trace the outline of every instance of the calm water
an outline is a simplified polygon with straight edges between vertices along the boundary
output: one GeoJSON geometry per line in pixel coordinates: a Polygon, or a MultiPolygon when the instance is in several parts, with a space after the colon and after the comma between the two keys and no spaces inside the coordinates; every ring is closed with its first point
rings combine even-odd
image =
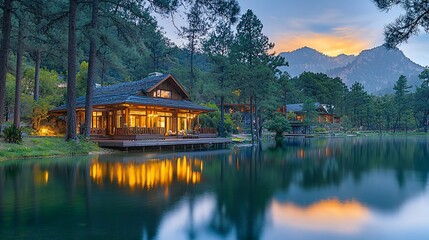
{"type": "Polygon", "coordinates": [[[150,154],[136,153],[55,159],[28,160],[0,163],[0,239],[237,239],[429,239],[429,139],[425,137],[304,139],[286,141],[282,149],[266,146],[261,149],[244,147],[227,150],[184,153],[150,154]]]}

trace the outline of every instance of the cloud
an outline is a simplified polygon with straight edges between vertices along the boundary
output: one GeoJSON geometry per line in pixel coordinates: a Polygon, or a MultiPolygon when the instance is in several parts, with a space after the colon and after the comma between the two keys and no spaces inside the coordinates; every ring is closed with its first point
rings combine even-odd
{"type": "Polygon", "coordinates": [[[365,32],[355,28],[345,27],[336,27],[327,32],[315,32],[311,31],[299,32],[289,32],[276,34],[273,40],[275,44],[274,52],[280,52],[291,51],[305,46],[313,48],[329,56],[336,56],[342,53],[358,55],[362,50],[370,48],[374,46],[374,38],[368,36],[372,36],[375,34],[369,31],[365,32]]]}

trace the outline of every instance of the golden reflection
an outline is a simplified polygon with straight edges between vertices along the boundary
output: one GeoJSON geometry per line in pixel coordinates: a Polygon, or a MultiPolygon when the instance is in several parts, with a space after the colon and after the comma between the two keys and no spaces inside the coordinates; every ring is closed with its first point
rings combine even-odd
{"type": "Polygon", "coordinates": [[[305,151],[303,149],[299,149],[298,152],[298,156],[301,160],[302,159],[305,157],[305,151]]]}
{"type": "MultiPolygon", "coordinates": [[[[108,181],[111,183],[115,183],[120,186],[127,186],[132,189],[138,188],[143,189],[151,189],[158,186],[162,186],[167,187],[175,180],[184,182],[188,184],[195,184],[201,182],[201,174],[203,170],[203,162],[197,159],[189,160],[185,157],[179,158],[175,161],[171,160],[156,160],[140,163],[131,162],[125,163],[118,162],[114,163],[110,162],[105,162],[93,161],[90,167],[91,178],[99,185],[103,185],[103,181],[108,181]],[[172,177],[176,175],[176,179],[172,177]]],[[[164,194],[168,196],[169,192],[168,187],[164,194]]]]}
{"type": "Polygon", "coordinates": [[[364,224],[370,220],[370,216],[368,208],[355,200],[351,201],[343,202],[337,199],[330,199],[328,200],[323,200],[306,207],[299,206],[289,203],[283,204],[276,201],[273,201],[271,208],[273,218],[276,223],[301,229],[317,231],[337,232],[346,234],[359,232],[364,224]]]}
{"type": "Polygon", "coordinates": [[[46,170],[44,171],[40,169],[40,167],[35,165],[33,168],[34,176],[33,174],[34,181],[36,184],[37,185],[46,185],[48,183],[49,179],[49,172],[46,170]]]}
{"type": "Polygon", "coordinates": [[[44,171],[44,183],[47,184],[49,179],[49,172],[48,171],[44,171]]]}

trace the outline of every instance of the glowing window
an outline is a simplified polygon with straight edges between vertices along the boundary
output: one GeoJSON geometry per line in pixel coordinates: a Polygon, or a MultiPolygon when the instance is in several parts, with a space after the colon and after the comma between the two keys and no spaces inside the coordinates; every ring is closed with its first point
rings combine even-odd
{"type": "Polygon", "coordinates": [[[158,89],[155,93],[154,91],[154,97],[169,98],[173,97],[172,96],[172,92],[168,90],[162,90],[158,89]]]}

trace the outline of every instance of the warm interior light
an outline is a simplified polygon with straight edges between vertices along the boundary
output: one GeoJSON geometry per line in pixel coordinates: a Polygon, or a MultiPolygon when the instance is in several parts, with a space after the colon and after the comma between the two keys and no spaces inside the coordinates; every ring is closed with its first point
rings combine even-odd
{"type": "Polygon", "coordinates": [[[48,133],[48,129],[46,128],[41,128],[40,131],[42,134],[47,134],[48,133]]]}

